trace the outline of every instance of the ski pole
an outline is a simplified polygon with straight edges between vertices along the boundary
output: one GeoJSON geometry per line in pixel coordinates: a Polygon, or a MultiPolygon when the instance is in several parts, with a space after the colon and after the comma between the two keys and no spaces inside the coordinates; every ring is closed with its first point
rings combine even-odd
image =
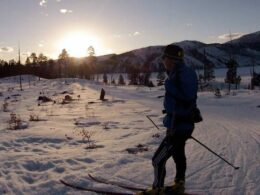
{"type": "MultiPolygon", "coordinates": [[[[240,168],[238,167],[237,167],[232,164],[216,153],[204,144],[202,143],[198,140],[192,136],[189,137],[204,147],[211,152],[224,161],[231,166],[236,170],[240,168]]],[[[146,116],[154,125],[158,130],[160,130],[159,128],[153,121],[149,116],[146,116]]]]}
{"type": "Polygon", "coordinates": [[[159,131],[160,129],[159,128],[147,114],[146,116],[153,124],[159,131]]]}
{"type": "Polygon", "coordinates": [[[192,136],[189,137],[204,147],[211,152],[224,161],[231,166],[236,170],[240,168],[238,167],[237,167],[232,164],[216,153],[204,144],[202,143],[198,140],[192,136]]]}

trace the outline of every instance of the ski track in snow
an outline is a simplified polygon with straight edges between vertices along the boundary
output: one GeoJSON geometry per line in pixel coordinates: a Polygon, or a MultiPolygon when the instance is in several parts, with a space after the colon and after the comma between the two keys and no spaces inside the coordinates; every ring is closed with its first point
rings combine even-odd
{"type": "MultiPolygon", "coordinates": [[[[25,91],[19,91],[15,77],[1,79],[0,88],[3,95],[0,97],[1,107],[5,98],[8,97],[8,112],[0,111],[0,194],[96,194],[77,191],[64,186],[60,183],[59,179],[77,183],[79,185],[119,191],[126,191],[118,187],[95,183],[88,178],[88,173],[124,183],[143,187],[152,185],[153,173],[151,159],[160,142],[163,138],[165,131],[162,125],[162,99],[156,98],[164,93],[163,87],[152,88],[127,86],[107,86],[79,79],[67,79],[68,84],[64,84],[64,79],[34,81],[30,88],[25,84],[25,91]],[[23,120],[29,123],[27,129],[15,130],[7,130],[11,111],[19,114],[23,120]],[[95,149],[87,149],[88,144],[78,132],[83,128],[94,133],[91,137],[92,143],[99,147],[95,149]],[[139,144],[145,145],[149,150],[135,154],[128,153],[126,149],[135,148],[139,144]],[[42,103],[38,106],[37,97],[44,94],[58,103],[42,103]],[[106,90],[108,101],[102,102],[98,100],[101,87],[106,90]],[[74,100],[68,104],[59,104],[66,94],[71,95],[74,100]],[[37,114],[42,120],[38,121],[28,121],[31,113],[37,114]],[[161,129],[157,130],[145,116],[148,114],[161,129]],[[157,132],[161,138],[153,137],[157,132]],[[80,94],[80,100],[76,96],[80,94]],[[9,88],[16,86],[13,90],[9,88]]],[[[235,170],[193,140],[188,140],[186,149],[187,159],[186,185],[187,191],[199,194],[260,194],[260,188],[260,140],[260,117],[260,108],[255,107],[259,104],[260,95],[259,91],[250,91],[240,89],[235,96],[230,95],[218,99],[210,92],[199,92],[198,104],[201,109],[204,119],[202,123],[197,124],[193,136],[236,166],[240,166],[240,170],[235,170]]],[[[167,173],[166,184],[171,184],[174,178],[175,170],[173,160],[169,159],[167,163],[167,173]]]]}

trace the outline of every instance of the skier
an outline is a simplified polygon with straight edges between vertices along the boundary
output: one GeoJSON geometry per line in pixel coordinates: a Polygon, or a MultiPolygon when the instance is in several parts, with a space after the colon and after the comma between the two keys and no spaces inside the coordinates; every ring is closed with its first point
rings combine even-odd
{"type": "Polygon", "coordinates": [[[182,48],[176,45],[168,45],[164,50],[162,58],[168,77],[165,82],[165,86],[164,109],[165,116],[163,121],[164,125],[167,129],[166,136],[163,140],[152,158],[152,162],[154,169],[154,177],[153,188],[138,194],[147,194],[154,195],[167,193],[164,187],[164,181],[166,173],[165,165],[168,159],[172,157],[176,165],[176,174],[173,186],[170,186],[167,190],[171,190],[171,194],[183,194],[185,190],[185,174],[186,168],[185,145],[186,140],[190,137],[194,129],[194,122],[192,118],[192,109],[196,106],[197,92],[197,76],[195,71],[185,65],[183,60],[184,52],[182,48]]]}

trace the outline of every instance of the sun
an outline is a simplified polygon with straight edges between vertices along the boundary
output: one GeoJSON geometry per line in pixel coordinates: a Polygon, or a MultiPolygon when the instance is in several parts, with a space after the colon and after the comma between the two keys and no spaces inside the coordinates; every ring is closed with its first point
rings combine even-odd
{"type": "Polygon", "coordinates": [[[58,46],[59,51],[63,50],[61,49],[66,49],[71,57],[83,57],[88,56],[87,50],[89,46],[93,46],[95,50],[96,55],[100,54],[100,50],[102,50],[102,46],[100,38],[98,38],[98,37],[85,32],[72,32],[67,34],[59,41],[58,46]]]}

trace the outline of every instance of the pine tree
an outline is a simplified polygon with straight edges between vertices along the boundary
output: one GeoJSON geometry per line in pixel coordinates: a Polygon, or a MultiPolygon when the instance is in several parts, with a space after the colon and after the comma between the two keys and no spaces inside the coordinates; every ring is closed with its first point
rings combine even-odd
{"type": "Polygon", "coordinates": [[[215,78],[214,73],[214,64],[213,64],[207,59],[206,55],[206,51],[204,48],[204,61],[205,59],[204,68],[204,76],[203,78],[204,82],[207,81],[209,81],[215,78]]]}
{"type": "Polygon", "coordinates": [[[158,72],[157,77],[157,86],[159,86],[163,85],[166,77],[164,72],[163,71],[159,71],[161,72],[158,72]]]}
{"type": "Polygon", "coordinates": [[[48,59],[47,56],[46,56],[41,53],[40,53],[38,57],[38,65],[39,63],[38,71],[39,79],[40,81],[40,76],[43,77],[47,78],[47,74],[46,76],[47,70],[47,63],[48,59]]]}
{"type": "Polygon", "coordinates": [[[33,54],[32,52],[30,56],[31,62],[31,64],[33,75],[36,75],[37,73],[38,59],[37,55],[35,55],[37,54],[33,52],[33,54]]]}
{"type": "Polygon", "coordinates": [[[54,79],[52,78],[57,78],[58,74],[57,76],[57,72],[55,68],[56,66],[54,65],[56,65],[54,60],[53,59],[49,59],[48,62],[48,71],[47,69],[48,73],[47,73],[49,78],[54,79]]]}
{"type": "Polygon", "coordinates": [[[93,46],[89,46],[88,48],[88,52],[89,56],[94,56],[95,54],[95,50],[93,46]]]}
{"type": "Polygon", "coordinates": [[[140,73],[138,68],[133,66],[128,69],[128,73],[129,85],[137,85],[139,84],[138,80],[140,80],[140,73]]]}
{"type": "Polygon", "coordinates": [[[204,67],[204,81],[210,81],[215,78],[214,73],[214,64],[208,63],[209,64],[205,64],[204,67]]]}
{"type": "Polygon", "coordinates": [[[107,75],[108,74],[104,73],[103,77],[103,81],[106,85],[108,82],[108,80],[107,75]]]}
{"type": "Polygon", "coordinates": [[[232,58],[226,63],[226,65],[228,69],[226,75],[225,82],[229,84],[229,90],[230,92],[231,84],[236,84],[236,90],[237,88],[237,87],[241,80],[241,77],[239,76],[237,76],[237,70],[238,64],[236,60],[232,58]]]}
{"type": "Polygon", "coordinates": [[[111,82],[111,84],[115,85],[116,83],[114,77],[111,82]]]}
{"type": "Polygon", "coordinates": [[[255,62],[256,64],[255,59],[255,58],[253,55],[251,59],[252,66],[252,70],[251,77],[252,75],[251,80],[251,87],[249,87],[253,90],[255,86],[260,86],[260,73],[256,73],[255,70],[255,62]]]}
{"type": "Polygon", "coordinates": [[[251,80],[251,84],[253,90],[254,88],[254,86],[260,86],[260,73],[258,73],[254,72],[252,77],[251,80]]]}
{"type": "Polygon", "coordinates": [[[119,76],[118,84],[121,85],[125,85],[124,77],[123,77],[121,73],[119,76]]]}
{"type": "Polygon", "coordinates": [[[154,87],[154,85],[152,81],[150,80],[151,74],[150,72],[146,72],[145,74],[144,72],[144,85],[150,87],[154,87]]]}
{"type": "MultiPolygon", "coordinates": [[[[67,75],[67,69],[69,57],[68,51],[67,53],[66,49],[63,49],[61,53],[58,58],[59,60],[59,65],[62,67],[64,67],[64,72],[63,74],[65,75],[63,75],[66,79],[67,75]]],[[[59,73],[62,73],[62,69],[61,72],[59,73]]],[[[66,83],[66,80],[65,81],[66,83]]]]}
{"type": "Polygon", "coordinates": [[[96,65],[97,63],[97,59],[95,55],[95,50],[93,46],[89,46],[87,51],[88,53],[87,62],[87,66],[89,67],[88,69],[89,79],[94,80],[95,76],[94,78],[94,73],[97,73],[97,69],[96,65]]]}

